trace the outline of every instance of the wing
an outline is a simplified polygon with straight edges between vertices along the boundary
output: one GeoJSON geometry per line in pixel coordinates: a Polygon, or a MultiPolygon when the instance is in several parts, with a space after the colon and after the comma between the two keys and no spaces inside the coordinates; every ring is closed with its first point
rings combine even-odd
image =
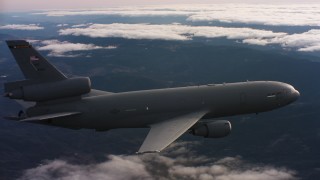
{"type": "Polygon", "coordinates": [[[19,121],[25,122],[42,121],[44,120],[55,119],[63,117],[67,117],[77,115],[82,113],[78,112],[61,112],[63,113],[59,113],[49,114],[43,115],[31,117],[24,119],[23,119],[19,121]]]}
{"type": "Polygon", "coordinates": [[[151,125],[151,128],[147,136],[142,145],[137,153],[158,152],[159,152],[169,145],[183,134],[207,113],[207,111],[198,111],[200,112],[195,112],[176,117],[172,119],[166,121],[151,125]]]}

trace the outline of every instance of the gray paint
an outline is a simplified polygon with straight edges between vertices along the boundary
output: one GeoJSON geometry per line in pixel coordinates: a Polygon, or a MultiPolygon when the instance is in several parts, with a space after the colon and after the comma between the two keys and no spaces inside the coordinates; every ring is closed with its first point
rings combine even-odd
{"type": "Polygon", "coordinates": [[[115,93],[107,92],[91,89],[91,92],[87,93],[90,89],[89,79],[80,78],[81,82],[68,79],[37,52],[33,48],[27,41],[7,41],[8,45],[17,61],[27,80],[5,83],[6,97],[36,102],[36,104],[26,109],[26,116],[9,118],[24,121],[76,129],[82,128],[95,129],[101,131],[118,128],[135,128],[152,127],[139,152],[159,152],[190,128],[196,134],[196,128],[202,125],[207,125],[205,134],[209,137],[222,137],[230,133],[231,125],[228,121],[218,121],[214,124],[201,123],[201,119],[217,118],[241,114],[265,112],[282,107],[295,101],[301,94],[290,85],[285,83],[272,81],[262,81],[215,84],[196,86],[115,93]],[[59,92],[52,91],[54,89],[59,92]]]}
{"type": "Polygon", "coordinates": [[[38,82],[44,82],[60,80],[62,80],[68,78],[64,75],[51,64],[43,57],[27,42],[23,40],[13,40],[11,41],[6,41],[8,46],[12,53],[14,57],[18,60],[17,62],[26,79],[34,80],[38,82]],[[38,59],[40,60],[35,60],[38,59]]]}

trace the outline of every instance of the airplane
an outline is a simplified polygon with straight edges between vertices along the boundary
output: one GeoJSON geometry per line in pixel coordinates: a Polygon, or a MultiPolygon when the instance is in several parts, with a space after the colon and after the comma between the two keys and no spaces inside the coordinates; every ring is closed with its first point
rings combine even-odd
{"type": "Polygon", "coordinates": [[[160,152],[183,134],[187,132],[193,135],[209,138],[220,138],[229,135],[231,131],[231,123],[227,120],[211,120],[215,118],[244,114],[265,112],[285,106],[297,100],[300,94],[293,86],[282,82],[272,81],[252,81],[182,87],[136,91],[115,93],[92,89],[89,77],[67,77],[50,63],[34,49],[30,43],[24,40],[11,40],[6,42],[21,70],[24,75],[25,80],[4,83],[6,97],[13,99],[24,104],[25,109],[20,111],[16,117],[6,117],[7,119],[73,129],[93,129],[97,131],[105,131],[118,128],[150,128],[149,132],[137,153],[145,153],[160,152]]]}

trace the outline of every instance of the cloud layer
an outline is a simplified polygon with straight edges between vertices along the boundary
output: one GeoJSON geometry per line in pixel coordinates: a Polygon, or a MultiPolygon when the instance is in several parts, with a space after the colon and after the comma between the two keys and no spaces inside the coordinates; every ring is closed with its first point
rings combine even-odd
{"type": "Polygon", "coordinates": [[[191,5],[149,6],[113,8],[89,10],[66,10],[48,11],[36,13],[34,14],[43,14],[49,16],[59,16],[82,15],[112,15],[132,17],[149,16],[185,16],[186,20],[195,22],[198,21],[217,21],[227,23],[236,23],[255,24],[279,26],[320,26],[320,4],[285,4],[281,5],[245,4],[197,4],[196,6],[191,4],[191,5]]]}
{"type": "Polygon", "coordinates": [[[39,43],[43,45],[36,48],[39,50],[50,51],[49,56],[62,57],[71,57],[78,56],[73,54],[68,54],[69,52],[94,50],[99,49],[113,49],[117,47],[115,46],[109,46],[103,47],[101,46],[97,46],[93,44],[92,44],[72,43],[67,41],[51,40],[44,40],[46,41],[42,41],[39,43]]]}
{"type": "Polygon", "coordinates": [[[40,24],[8,24],[10,25],[6,25],[0,26],[0,29],[15,30],[41,30],[45,28],[38,25],[40,24]]]}
{"type": "Polygon", "coordinates": [[[235,28],[227,27],[205,26],[193,26],[177,24],[164,24],[160,25],[146,24],[128,24],[114,23],[112,24],[87,24],[75,25],[74,28],[68,28],[59,30],[59,34],[62,35],[87,36],[95,38],[101,38],[116,37],[130,39],[148,39],[171,40],[177,40],[182,41],[191,40],[196,37],[209,38],[224,38],[237,40],[241,40],[243,43],[262,46],[269,45],[279,45],[287,49],[291,49],[306,52],[320,51],[320,29],[314,29],[303,33],[291,34],[284,32],[275,32],[267,30],[248,28],[235,28]]]}
{"type": "Polygon", "coordinates": [[[109,8],[111,9],[101,10],[82,10],[78,11],[76,10],[72,10],[66,11],[68,10],[58,11],[49,11],[45,12],[33,13],[34,14],[52,16],[67,16],[86,15],[109,15],[122,16],[133,17],[154,16],[185,16],[194,14],[193,12],[183,11],[162,10],[160,11],[152,9],[151,10],[138,8],[109,8]]]}
{"type": "Polygon", "coordinates": [[[276,33],[271,31],[265,30],[261,30],[249,28],[231,28],[208,26],[191,26],[176,24],[165,24],[161,25],[143,24],[128,24],[115,23],[111,24],[91,24],[86,27],[76,28],[70,28],[58,30],[60,35],[68,35],[96,37],[118,37],[130,39],[151,39],[174,40],[190,40],[194,37],[199,37],[214,38],[225,37],[229,39],[257,39],[272,38],[286,35],[286,33],[276,33]]]}
{"type": "Polygon", "coordinates": [[[215,5],[210,7],[207,11],[203,11],[188,17],[187,20],[192,21],[218,21],[226,23],[235,23],[256,24],[278,26],[320,26],[320,22],[318,20],[320,17],[320,4],[309,4],[301,5],[303,4],[290,5],[286,4],[282,5],[256,5],[230,4],[228,5],[219,6],[215,5]]]}
{"type": "Polygon", "coordinates": [[[246,39],[242,41],[245,43],[256,45],[281,44],[280,45],[284,48],[292,48],[302,52],[311,52],[320,51],[320,29],[315,29],[299,34],[290,34],[292,35],[286,34],[287,35],[268,39],[246,39]]]}
{"type": "Polygon", "coordinates": [[[122,24],[118,23],[108,24],[95,24],[91,23],[83,24],[72,24],[69,28],[61,26],[59,33],[61,35],[88,36],[96,38],[115,37],[130,39],[148,39],[171,40],[177,40],[182,41],[191,40],[196,37],[205,38],[222,38],[233,39],[246,44],[263,46],[270,45],[276,45],[288,50],[294,50],[302,52],[320,52],[320,4],[280,4],[276,5],[266,4],[198,4],[196,5],[170,5],[144,6],[128,7],[110,8],[86,10],[55,10],[35,13],[50,16],[63,16],[96,15],[105,15],[135,17],[167,17],[176,16],[185,17],[185,20],[192,25],[172,24],[122,24]],[[290,31],[283,28],[282,32],[277,32],[263,29],[261,26],[257,27],[252,25],[276,26],[300,26],[305,28],[305,32],[291,33],[296,29],[290,29],[290,31]],[[197,26],[192,22],[204,22],[208,25],[197,26]],[[226,24],[238,25],[235,27],[220,27],[226,24]],[[218,21],[223,23],[216,27],[218,21]],[[238,24],[242,24],[240,28],[238,24]]]}
{"type": "Polygon", "coordinates": [[[157,154],[131,155],[108,155],[105,162],[85,164],[74,164],[64,160],[59,160],[48,161],[42,165],[31,169],[26,170],[20,180],[37,179],[59,179],[63,180],[78,179],[85,180],[89,179],[104,180],[109,180],[117,179],[121,180],[140,179],[188,179],[205,180],[209,179],[224,180],[260,179],[269,180],[291,180],[296,179],[294,171],[283,168],[279,168],[271,166],[251,164],[245,161],[240,157],[227,157],[213,160],[205,156],[199,156],[186,148],[186,144],[190,147],[191,142],[175,143],[172,148],[163,155],[157,154]]]}

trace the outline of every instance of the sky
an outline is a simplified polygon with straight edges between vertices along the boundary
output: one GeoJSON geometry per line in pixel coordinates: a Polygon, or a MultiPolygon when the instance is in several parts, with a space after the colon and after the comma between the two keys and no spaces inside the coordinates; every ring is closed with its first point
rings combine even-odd
{"type": "MultiPolygon", "coordinates": [[[[95,8],[104,8],[122,6],[128,6],[147,5],[182,4],[195,3],[199,4],[199,0],[156,0],[152,1],[148,0],[89,0],[91,1],[85,0],[56,0],[52,1],[44,0],[29,0],[25,1],[17,0],[0,0],[0,12],[21,11],[25,11],[45,9],[64,9],[95,8]]],[[[205,4],[206,3],[249,3],[254,4],[258,3],[263,4],[283,4],[290,3],[288,4],[297,3],[301,3],[305,4],[310,3],[319,3],[319,0],[267,0],[269,1],[261,0],[201,0],[201,3],[205,4]]]]}

